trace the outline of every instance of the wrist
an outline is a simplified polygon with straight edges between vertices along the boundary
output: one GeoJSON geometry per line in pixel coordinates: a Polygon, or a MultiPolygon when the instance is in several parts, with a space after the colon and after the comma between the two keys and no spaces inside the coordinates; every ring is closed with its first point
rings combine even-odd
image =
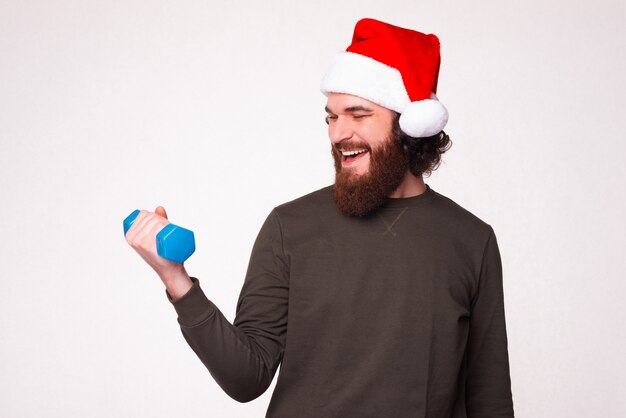
{"type": "Polygon", "coordinates": [[[181,264],[174,269],[168,271],[161,274],[160,277],[165,286],[167,291],[174,301],[175,300],[179,299],[187,293],[193,284],[183,265],[181,264]]]}

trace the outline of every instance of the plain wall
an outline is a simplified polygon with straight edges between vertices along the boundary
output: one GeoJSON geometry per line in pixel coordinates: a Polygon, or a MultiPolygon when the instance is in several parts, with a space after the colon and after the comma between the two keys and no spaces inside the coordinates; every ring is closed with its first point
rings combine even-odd
{"type": "Polygon", "coordinates": [[[442,60],[438,95],[451,114],[446,130],[454,144],[427,183],[494,227],[502,255],[513,396],[517,416],[537,418],[626,416],[624,299],[626,262],[625,194],[626,8],[623,1],[306,1],[60,1],[2,0],[0,4],[0,227],[0,405],[3,417],[263,417],[274,386],[252,403],[240,404],[225,395],[184,341],[160,280],[123,240],[122,219],[134,209],[165,205],[172,222],[195,230],[198,249],[185,265],[231,322],[254,240],[271,208],[332,183],[334,174],[319,84],[335,52],[348,46],[356,20],[369,16],[440,36],[442,60]]]}

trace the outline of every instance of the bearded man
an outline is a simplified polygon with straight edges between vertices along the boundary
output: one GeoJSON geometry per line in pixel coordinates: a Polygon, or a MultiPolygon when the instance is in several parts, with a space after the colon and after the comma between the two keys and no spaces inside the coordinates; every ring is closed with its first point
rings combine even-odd
{"type": "Polygon", "coordinates": [[[440,62],[438,37],[365,18],[357,23],[351,46],[337,57],[322,82],[322,92],[327,96],[326,117],[336,173],[336,182],[271,210],[255,241],[232,325],[202,291],[197,278],[189,276],[182,265],[157,257],[154,236],[168,221],[162,206],[154,212],[142,211],[125,237],[131,245],[157,272],[166,286],[166,295],[174,307],[185,339],[224,391],[241,403],[255,399],[268,388],[280,364],[281,368],[266,417],[280,418],[307,417],[513,417],[505,318],[501,260],[493,227],[425,184],[422,176],[435,170],[451,142],[443,130],[449,114],[435,96],[440,62]]]}

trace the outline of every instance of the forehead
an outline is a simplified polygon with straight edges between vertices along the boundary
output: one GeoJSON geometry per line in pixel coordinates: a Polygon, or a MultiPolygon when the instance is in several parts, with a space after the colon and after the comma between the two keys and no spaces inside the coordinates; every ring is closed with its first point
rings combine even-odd
{"type": "Polygon", "coordinates": [[[356,108],[360,107],[371,110],[375,112],[379,112],[389,110],[370,101],[360,97],[344,93],[330,93],[327,98],[326,108],[333,113],[340,113],[348,111],[352,108],[356,108]]]}

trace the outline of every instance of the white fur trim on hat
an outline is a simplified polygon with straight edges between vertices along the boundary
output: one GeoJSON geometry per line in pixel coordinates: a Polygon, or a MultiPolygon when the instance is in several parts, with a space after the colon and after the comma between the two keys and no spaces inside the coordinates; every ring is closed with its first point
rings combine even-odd
{"type": "Polygon", "coordinates": [[[432,136],[442,131],[448,121],[448,113],[446,109],[438,100],[435,94],[431,93],[430,99],[411,102],[404,85],[401,74],[398,70],[366,56],[349,52],[338,52],[332,65],[322,80],[321,91],[326,96],[330,93],[344,93],[358,96],[401,114],[399,122],[401,130],[412,137],[418,138],[432,136]]]}
{"type": "Polygon", "coordinates": [[[403,111],[400,116],[399,123],[401,130],[410,136],[417,138],[433,136],[441,132],[447,123],[448,119],[448,113],[446,108],[439,102],[434,94],[431,94],[431,98],[410,103],[403,111]]]}
{"type": "Polygon", "coordinates": [[[396,69],[366,56],[350,52],[340,52],[335,55],[334,62],[322,80],[321,90],[324,95],[331,93],[345,93],[361,97],[382,106],[400,113],[411,103],[403,83],[401,73],[396,69]]]}

